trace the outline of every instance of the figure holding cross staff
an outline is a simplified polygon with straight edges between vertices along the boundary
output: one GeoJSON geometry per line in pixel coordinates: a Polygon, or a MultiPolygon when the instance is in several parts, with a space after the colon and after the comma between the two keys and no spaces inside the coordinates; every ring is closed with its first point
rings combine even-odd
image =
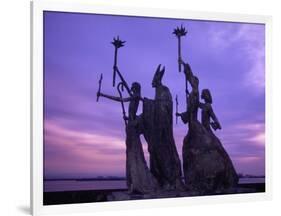
{"type": "MultiPolygon", "coordinates": [[[[115,49],[114,56],[113,75],[113,86],[115,86],[116,80],[116,74],[118,75],[121,81],[119,82],[117,86],[117,90],[119,94],[119,98],[103,94],[100,90],[101,89],[102,73],[99,82],[99,89],[97,95],[97,102],[100,96],[109,98],[110,99],[120,102],[121,102],[122,111],[123,117],[125,124],[126,127],[128,118],[126,115],[125,106],[124,107],[124,102],[130,102],[133,97],[132,91],[133,87],[130,89],[127,83],[119,70],[117,66],[117,57],[118,49],[124,46],[125,41],[121,41],[119,38],[119,36],[116,37],[118,38],[113,38],[113,42],[110,42],[114,45],[115,49]],[[130,97],[128,98],[123,98],[122,92],[124,91],[124,87],[126,90],[130,97]]],[[[129,110],[129,117],[130,115],[130,108],[129,110]]]]}
{"type": "Polygon", "coordinates": [[[114,101],[121,102],[123,118],[125,122],[126,130],[126,176],[128,189],[130,193],[146,194],[153,193],[158,190],[159,186],[157,181],[150,171],[146,163],[143,150],[142,145],[140,138],[143,128],[142,120],[142,116],[138,116],[137,113],[139,105],[139,102],[143,100],[141,96],[141,85],[137,82],[133,82],[130,88],[120,72],[117,66],[117,49],[123,46],[123,42],[118,39],[120,38],[115,39],[112,43],[115,47],[115,57],[113,69],[114,69],[113,78],[113,84],[115,85],[116,74],[118,75],[121,81],[117,84],[117,90],[119,94],[119,97],[109,95],[101,93],[99,89],[97,94],[97,98],[101,96],[109,99],[114,101]],[[129,97],[123,97],[122,92],[124,88],[128,91],[129,97]],[[125,107],[124,103],[129,102],[128,117],[126,114],[125,107]]]}

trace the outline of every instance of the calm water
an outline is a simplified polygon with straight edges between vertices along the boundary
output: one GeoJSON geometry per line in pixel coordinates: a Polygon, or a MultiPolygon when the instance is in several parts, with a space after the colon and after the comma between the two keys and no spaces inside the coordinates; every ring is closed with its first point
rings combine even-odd
{"type": "Polygon", "coordinates": [[[112,189],[125,189],[127,188],[125,180],[121,180],[93,181],[81,181],[71,180],[67,180],[65,181],[45,181],[44,184],[44,190],[45,192],[58,191],[68,191],[87,190],[93,190],[112,189]]]}
{"type": "MultiPolygon", "coordinates": [[[[113,189],[125,189],[127,188],[125,180],[121,180],[99,181],[93,181],[95,180],[87,181],[66,180],[60,181],[62,180],[58,181],[45,181],[44,184],[44,192],[66,191],[92,190],[113,189]]],[[[241,184],[252,183],[264,183],[266,179],[262,178],[243,178],[239,180],[240,185],[241,184]]]]}

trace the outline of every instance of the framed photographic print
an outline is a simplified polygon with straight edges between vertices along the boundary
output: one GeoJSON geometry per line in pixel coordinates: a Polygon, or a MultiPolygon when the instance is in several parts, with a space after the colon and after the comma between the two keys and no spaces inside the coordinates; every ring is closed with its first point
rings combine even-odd
{"type": "Polygon", "coordinates": [[[270,39],[271,18],[266,16],[240,15],[166,10],[143,8],[125,8],[92,4],[79,1],[70,3],[44,0],[32,2],[32,161],[31,203],[34,216],[49,213],[109,210],[200,203],[230,202],[267,199],[271,197],[270,136],[270,39]]]}

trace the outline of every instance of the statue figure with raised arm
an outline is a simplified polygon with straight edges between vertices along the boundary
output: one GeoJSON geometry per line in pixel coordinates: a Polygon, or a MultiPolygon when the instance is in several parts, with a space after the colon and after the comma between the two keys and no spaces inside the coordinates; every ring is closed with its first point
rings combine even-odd
{"type": "Polygon", "coordinates": [[[184,68],[185,77],[192,88],[191,92],[188,96],[187,109],[184,113],[176,113],[177,116],[180,116],[183,122],[188,125],[188,132],[184,139],[182,151],[183,157],[183,168],[185,183],[189,190],[196,191],[200,194],[211,194],[218,192],[230,190],[236,186],[238,182],[238,177],[231,160],[227,153],[224,149],[219,139],[215,135],[212,130],[211,127],[215,130],[222,128],[212,108],[212,99],[210,91],[205,88],[202,92],[201,97],[204,101],[204,103],[200,103],[199,96],[199,79],[194,74],[189,64],[184,62],[180,57],[179,62],[184,68]],[[197,116],[199,107],[202,111],[201,116],[202,123],[199,122],[197,116]]]}
{"type": "Polygon", "coordinates": [[[192,91],[189,93],[187,101],[187,111],[183,113],[176,113],[176,115],[181,117],[182,121],[186,124],[187,123],[189,123],[189,129],[193,123],[198,121],[198,117],[199,99],[199,80],[193,73],[188,63],[184,63],[182,59],[180,58],[178,62],[184,66],[184,71],[186,80],[189,82],[192,88],[192,91]]]}
{"type": "Polygon", "coordinates": [[[126,170],[127,184],[129,192],[133,194],[148,194],[153,193],[158,190],[158,185],[157,181],[148,168],[144,156],[142,145],[140,138],[143,129],[142,120],[142,116],[137,116],[137,112],[139,103],[142,99],[141,94],[141,86],[138,82],[134,82],[131,87],[131,96],[125,98],[112,96],[99,92],[98,91],[99,96],[103,97],[119,102],[129,102],[129,115],[124,117],[125,120],[128,121],[126,128],[126,170]]]}

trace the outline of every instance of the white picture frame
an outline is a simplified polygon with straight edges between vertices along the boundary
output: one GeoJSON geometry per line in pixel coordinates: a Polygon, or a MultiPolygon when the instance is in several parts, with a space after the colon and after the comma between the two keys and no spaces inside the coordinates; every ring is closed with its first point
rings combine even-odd
{"type": "Polygon", "coordinates": [[[31,105],[31,126],[31,191],[31,207],[33,215],[40,215],[54,213],[64,213],[87,212],[120,210],[121,209],[134,209],[158,207],[171,206],[182,206],[207,203],[241,202],[261,200],[268,200],[272,198],[272,154],[271,141],[272,137],[271,132],[271,112],[272,108],[271,103],[271,29],[272,24],[270,16],[249,15],[221,13],[198,12],[194,12],[182,10],[170,10],[146,8],[119,7],[93,4],[88,1],[72,1],[70,2],[58,0],[54,1],[48,0],[37,0],[32,2],[31,7],[32,26],[31,51],[31,64],[32,68],[31,75],[31,96],[32,100],[31,105]],[[43,11],[52,11],[73,12],[118,15],[171,18],[176,18],[200,20],[257,23],[265,24],[266,28],[266,126],[266,147],[265,151],[266,157],[266,193],[241,194],[213,196],[193,197],[145,200],[133,201],[123,201],[99,203],[74,204],[60,205],[52,205],[44,206],[43,203],[43,11]]]}

